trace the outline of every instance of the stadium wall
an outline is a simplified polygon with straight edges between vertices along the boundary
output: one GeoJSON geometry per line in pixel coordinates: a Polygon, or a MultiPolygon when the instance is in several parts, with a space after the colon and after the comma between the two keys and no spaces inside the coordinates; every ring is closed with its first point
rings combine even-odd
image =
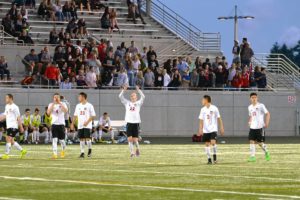
{"type": "MultiPolygon", "coordinates": [[[[146,99],[141,112],[142,118],[142,130],[144,136],[190,136],[197,132],[198,124],[198,117],[201,106],[200,99],[205,94],[212,95],[213,103],[219,107],[225,126],[225,134],[228,136],[247,136],[248,132],[248,113],[247,108],[249,104],[249,92],[215,91],[208,92],[200,91],[170,91],[162,90],[160,91],[145,91],[146,99]]],[[[271,124],[269,129],[267,130],[267,134],[273,136],[292,136],[296,135],[296,112],[295,91],[288,92],[263,92],[259,93],[261,102],[265,104],[271,113],[271,124]]],[[[61,91],[57,90],[37,89],[1,89],[0,100],[1,98],[0,106],[4,112],[4,94],[9,93],[14,94],[16,104],[19,105],[22,114],[27,107],[33,109],[36,107],[40,108],[42,114],[44,107],[52,101],[52,96],[54,92],[59,92],[64,95],[71,105],[71,111],[73,114],[77,99],[77,94],[82,90],[67,90],[61,91]]],[[[118,97],[119,91],[113,90],[84,90],[88,95],[88,99],[95,107],[98,118],[101,113],[106,112],[110,113],[112,120],[120,120],[124,119],[124,108],[118,97]]]]}

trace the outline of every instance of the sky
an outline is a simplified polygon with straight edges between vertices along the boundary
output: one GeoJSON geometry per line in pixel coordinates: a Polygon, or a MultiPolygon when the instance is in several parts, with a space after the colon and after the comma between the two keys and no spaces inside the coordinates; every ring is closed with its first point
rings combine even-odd
{"type": "Polygon", "coordinates": [[[234,25],[233,20],[220,21],[216,19],[220,16],[225,16],[234,15],[234,6],[238,5],[238,15],[250,15],[256,18],[253,20],[239,20],[239,41],[241,41],[243,37],[247,37],[255,53],[269,53],[274,43],[277,42],[280,44],[286,43],[289,47],[295,44],[300,40],[300,14],[299,10],[300,6],[300,0],[159,0],[187,20],[203,32],[220,32],[222,39],[222,45],[221,49],[226,57],[231,60],[232,56],[231,51],[233,45],[234,33],[234,25]]]}

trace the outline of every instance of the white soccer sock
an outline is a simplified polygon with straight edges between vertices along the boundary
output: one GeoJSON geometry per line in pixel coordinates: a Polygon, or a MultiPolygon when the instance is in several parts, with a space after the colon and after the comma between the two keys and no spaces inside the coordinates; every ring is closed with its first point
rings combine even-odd
{"type": "Polygon", "coordinates": [[[217,144],[213,145],[213,154],[216,155],[217,153],[217,145],[215,145],[217,144]]]}
{"type": "Polygon", "coordinates": [[[80,141],[80,149],[81,153],[84,153],[85,141],[80,141]]]}
{"type": "Polygon", "coordinates": [[[88,140],[87,143],[88,149],[92,149],[92,144],[91,140],[88,140]]]}
{"type": "Polygon", "coordinates": [[[43,133],[45,136],[45,143],[48,143],[49,141],[49,137],[48,133],[49,135],[48,131],[44,131],[43,133]]]}
{"type": "Polygon", "coordinates": [[[110,131],[111,137],[111,139],[114,140],[114,131],[112,130],[110,131]]]}
{"type": "Polygon", "coordinates": [[[40,133],[39,131],[36,131],[36,141],[39,141],[40,133]]]}
{"type": "Polygon", "coordinates": [[[2,141],[3,132],[1,130],[0,133],[0,141],[2,141]]]}
{"type": "Polygon", "coordinates": [[[28,130],[25,130],[24,135],[24,140],[27,141],[28,139],[28,130]]]}
{"type": "Polygon", "coordinates": [[[99,138],[100,141],[102,138],[103,131],[101,130],[100,129],[98,133],[99,133],[98,139],[99,138]]]}
{"type": "Polygon", "coordinates": [[[256,148],[255,145],[256,144],[250,144],[250,153],[251,157],[254,157],[255,155],[256,149],[254,148],[256,148]]]}
{"type": "Polygon", "coordinates": [[[207,155],[207,158],[210,159],[211,157],[211,148],[209,147],[205,147],[205,151],[207,155]]]}
{"type": "Polygon", "coordinates": [[[6,143],[6,149],[5,154],[9,154],[11,149],[11,143],[6,143]]]}
{"type": "Polygon", "coordinates": [[[265,153],[268,152],[267,147],[268,146],[264,143],[263,143],[260,145],[262,149],[265,153]]]}
{"type": "Polygon", "coordinates": [[[33,131],[32,136],[32,141],[35,142],[36,142],[37,136],[37,131],[33,131]]]}
{"type": "Polygon", "coordinates": [[[66,146],[66,144],[65,140],[59,140],[61,145],[62,150],[65,150],[66,146]]]}
{"type": "Polygon", "coordinates": [[[129,148],[131,154],[134,154],[134,150],[133,143],[132,142],[128,142],[129,148]]]}
{"type": "Polygon", "coordinates": [[[15,141],[13,146],[17,149],[17,150],[22,151],[22,147],[16,142],[15,141]]]}
{"type": "Polygon", "coordinates": [[[137,150],[138,148],[139,150],[139,142],[137,141],[135,142],[134,143],[134,144],[137,150]]]}
{"type": "Polygon", "coordinates": [[[57,154],[57,146],[58,138],[53,138],[52,142],[53,152],[56,156],[57,154]]]}

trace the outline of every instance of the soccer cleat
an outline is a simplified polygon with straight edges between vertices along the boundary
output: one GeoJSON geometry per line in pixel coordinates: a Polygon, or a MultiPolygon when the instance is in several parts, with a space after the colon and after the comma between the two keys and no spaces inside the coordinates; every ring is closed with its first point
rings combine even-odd
{"type": "Polygon", "coordinates": [[[140,155],[140,150],[138,149],[136,149],[136,156],[139,157],[140,155]]]}
{"type": "Polygon", "coordinates": [[[84,153],[81,153],[79,157],[80,158],[84,158],[85,157],[84,153]]]}
{"type": "Polygon", "coordinates": [[[20,158],[23,159],[27,153],[27,150],[23,149],[20,154],[20,158]]]}
{"type": "Polygon", "coordinates": [[[91,157],[92,153],[92,149],[88,149],[88,155],[86,156],[91,157]]]}
{"type": "Polygon", "coordinates": [[[265,159],[266,161],[270,161],[271,157],[270,159],[270,154],[271,153],[267,152],[265,154],[265,159]]]}
{"type": "Polygon", "coordinates": [[[132,153],[130,156],[130,158],[134,158],[135,156],[136,155],[132,153]]]}
{"type": "Polygon", "coordinates": [[[212,163],[212,161],[210,157],[208,160],[208,163],[206,164],[211,165],[212,163]]]}
{"type": "Polygon", "coordinates": [[[53,154],[51,158],[51,159],[55,160],[59,157],[55,154],[53,154]]]}
{"type": "Polygon", "coordinates": [[[9,159],[9,155],[8,154],[4,154],[4,156],[3,154],[1,158],[4,159],[9,159]]]}
{"type": "Polygon", "coordinates": [[[256,157],[255,156],[251,156],[248,160],[248,162],[256,162],[256,157]]]}
{"type": "Polygon", "coordinates": [[[63,149],[60,154],[61,159],[62,158],[65,158],[65,151],[63,149]]]}

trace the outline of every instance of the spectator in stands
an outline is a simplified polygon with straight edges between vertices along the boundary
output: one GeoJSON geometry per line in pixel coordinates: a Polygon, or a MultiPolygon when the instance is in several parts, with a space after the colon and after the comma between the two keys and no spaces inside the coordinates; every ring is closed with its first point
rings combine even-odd
{"type": "Polygon", "coordinates": [[[267,83],[266,70],[265,68],[261,68],[261,72],[262,74],[260,87],[262,88],[266,88],[267,87],[267,83]]]}
{"type": "Polygon", "coordinates": [[[243,79],[242,81],[242,75],[241,71],[237,71],[236,75],[234,76],[232,81],[231,82],[231,86],[234,88],[238,88],[240,89],[243,83],[242,84],[243,79]]]}
{"type": "Polygon", "coordinates": [[[120,70],[120,72],[118,74],[116,82],[116,86],[117,86],[121,87],[129,84],[128,77],[126,69],[122,67],[120,70]]]}
{"type": "Polygon", "coordinates": [[[43,19],[47,19],[45,18],[50,15],[50,14],[47,7],[47,0],[43,0],[40,4],[38,8],[38,12],[37,10],[38,15],[42,17],[43,19]]]}
{"type": "Polygon", "coordinates": [[[198,71],[199,74],[200,70],[201,69],[203,64],[202,65],[202,61],[200,57],[196,57],[195,63],[195,67],[198,71]]]}
{"type": "Polygon", "coordinates": [[[20,15],[21,13],[22,18],[28,20],[28,11],[25,6],[26,5],[23,5],[20,10],[20,15]]]}
{"type": "Polygon", "coordinates": [[[139,69],[141,69],[141,63],[138,55],[137,54],[133,56],[132,62],[134,74],[136,74],[139,69]]]}
{"type": "Polygon", "coordinates": [[[230,86],[231,86],[231,83],[233,79],[236,74],[237,70],[236,67],[237,69],[237,65],[234,63],[232,63],[230,70],[229,68],[228,77],[228,81],[227,85],[230,86]]]}
{"type": "Polygon", "coordinates": [[[128,52],[133,55],[135,55],[139,53],[139,49],[135,46],[135,41],[131,41],[131,45],[128,49],[128,52]]]}
{"type": "Polygon", "coordinates": [[[71,75],[71,71],[70,66],[69,68],[67,64],[66,61],[60,69],[61,79],[64,80],[70,76],[71,75]]]}
{"type": "Polygon", "coordinates": [[[157,71],[157,73],[155,73],[155,77],[154,86],[157,87],[163,87],[164,85],[164,76],[162,72],[162,68],[158,68],[157,71]]]}
{"type": "Polygon", "coordinates": [[[70,36],[73,38],[75,38],[76,33],[77,35],[78,27],[76,23],[76,20],[73,18],[68,24],[66,28],[66,32],[72,35],[70,36]]]}
{"type": "Polygon", "coordinates": [[[47,43],[52,44],[58,44],[59,40],[59,35],[57,33],[55,27],[54,29],[50,31],[49,40],[49,42],[47,43]]]}
{"type": "Polygon", "coordinates": [[[213,75],[210,70],[210,68],[208,64],[205,65],[204,74],[204,84],[206,88],[209,88],[213,86],[213,75]]]}
{"type": "Polygon", "coordinates": [[[263,69],[262,71],[262,68],[258,66],[256,66],[255,69],[254,73],[254,77],[256,81],[258,89],[259,88],[265,88],[266,86],[266,74],[265,74],[263,69]]]}
{"type": "Polygon", "coordinates": [[[66,56],[67,56],[63,51],[63,47],[60,47],[60,46],[56,49],[58,50],[54,53],[53,60],[59,65],[57,66],[62,67],[64,64],[66,60],[66,56]]]}
{"type": "Polygon", "coordinates": [[[248,69],[249,68],[245,66],[242,70],[241,79],[242,77],[242,83],[241,88],[245,89],[249,88],[250,82],[250,77],[248,69]]]}
{"type": "Polygon", "coordinates": [[[4,31],[13,36],[16,36],[13,23],[9,14],[5,14],[7,15],[3,18],[2,19],[2,25],[4,29],[4,31]]]}
{"type": "Polygon", "coordinates": [[[215,62],[212,63],[211,68],[213,71],[219,70],[218,69],[219,65],[221,65],[223,63],[221,58],[218,56],[215,58],[215,62]]]}
{"type": "Polygon", "coordinates": [[[85,81],[87,85],[88,88],[96,88],[97,86],[97,79],[96,74],[93,67],[91,66],[86,74],[85,81]]]}
{"type": "Polygon", "coordinates": [[[156,72],[157,68],[159,67],[159,63],[158,62],[155,58],[155,55],[152,55],[150,61],[149,63],[148,61],[148,69],[149,67],[152,71],[156,72]]]}
{"type": "Polygon", "coordinates": [[[138,4],[137,9],[137,13],[141,20],[144,25],[146,24],[146,23],[143,18],[142,15],[142,8],[141,10],[142,6],[142,2],[143,4],[142,0],[137,0],[137,6],[138,4]]]}
{"type": "Polygon", "coordinates": [[[218,88],[224,88],[224,86],[226,82],[226,80],[225,67],[224,67],[221,65],[220,64],[215,72],[216,79],[215,82],[215,87],[218,88]]]}
{"type": "Polygon", "coordinates": [[[182,78],[182,82],[181,87],[186,88],[188,88],[190,84],[190,76],[189,71],[185,71],[183,74],[182,78]]]}
{"type": "Polygon", "coordinates": [[[1,82],[4,78],[5,73],[7,77],[7,80],[10,80],[10,70],[9,72],[7,61],[6,61],[4,56],[0,56],[0,74],[1,82]]]}
{"type": "Polygon", "coordinates": [[[186,59],[187,64],[189,67],[188,68],[189,74],[190,76],[193,70],[194,68],[195,70],[195,63],[192,62],[192,60],[190,56],[189,55],[186,59]]]}
{"type": "Polygon", "coordinates": [[[107,54],[107,56],[104,61],[103,63],[103,67],[104,71],[106,70],[111,72],[112,71],[115,69],[115,61],[113,55],[113,51],[109,51],[107,54]]]}
{"type": "Polygon", "coordinates": [[[239,42],[238,40],[234,40],[234,45],[232,49],[233,59],[233,61],[232,62],[236,64],[241,62],[240,58],[240,54],[241,48],[240,50],[239,42]]]}
{"type": "Polygon", "coordinates": [[[67,20],[65,21],[70,21],[71,19],[71,5],[69,1],[65,1],[65,3],[62,8],[62,12],[64,16],[64,18],[67,20]]]}
{"type": "Polygon", "coordinates": [[[163,67],[169,75],[172,73],[172,61],[173,60],[169,59],[164,63],[163,67]]]}
{"type": "Polygon", "coordinates": [[[79,73],[76,78],[77,80],[77,87],[85,88],[87,85],[85,81],[85,77],[84,72],[83,70],[80,70],[79,73]]]}
{"type": "Polygon", "coordinates": [[[111,27],[110,14],[109,7],[106,7],[104,12],[102,16],[100,22],[101,20],[101,28],[106,29],[108,29],[109,33],[111,33],[111,27]]]}
{"type": "Polygon", "coordinates": [[[80,19],[79,19],[77,23],[78,31],[79,36],[77,37],[82,38],[88,34],[85,20],[82,18],[80,19]]]}
{"type": "Polygon", "coordinates": [[[25,45],[26,44],[34,44],[33,40],[32,39],[28,34],[26,30],[23,30],[21,34],[18,38],[19,41],[23,41],[25,45]]]}
{"type": "Polygon", "coordinates": [[[175,88],[180,87],[182,83],[182,79],[178,69],[175,69],[174,73],[173,73],[171,81],[169,85],[169,87],[175,88]]]}
{"type": "Polygon", "coordinates": [[[14,28],[15,30],[19,35],[22,31],[22,27],[23,23],[22,15],[20,14],[18,14],[17,18],[14,23],[14,28]]]}
{"type": "Polygon", "coordinates": [[[193,89],[194,88],[198,87],[199,81],[199,75],[197,69],[196,68],[194,69],[193,70],[191,74],[191,79],[190,82],[191,80],[190,85],[193,89]]]}
{"type": "Polygon", "coordinates": [[[118,29],[118,30],[120,34],[120,29],[118,25],[117,16],[116,10],[113,8],[110,13],[110,14],[109,18],[110,17],[111,33],[112,33],[115,28],[118,29]]]}
{"type": "Polygon", "coordinates": [[[256,80],[254,76],[254,72],[250,72],[249,84],[250,88],[254,89],[258,87],[257,86],[256,80]]]}
{"type": "Polygon", "coordinates": [[[164,87],[168,87],[169,83],[171,82],[171,78],[169,74],[168,74],[166,69],[163,70],[164,80],[164,87]]]}
{"type": "Polygon", "coordinates": [[[74,18],[76,21],[78,19],[77,12],[77,7],[75,1],[72,1],[70,6],[70,10],[71,18],[74,18]]]}
{"type": "Polygon", "coordinates": [[[107,8],[106,7],[103,3],[102,4],[100,0],[90,0],[90,6],[92,11],[95,10],[99,10],[103,8],[107,8]]]}
{"type": "Polygon", "coordinates": [[[36,7],[36,1],[34,0],[26,0],[25,3],[25,5],[31,9],[35,9],[36,7]]]}
{"type": "Polygon", "coordinates": [[[61,4],[60,0],[56,0],[55,5],[54,3],[52,8],[55,14],[55,17],[56,15],[58,21],[64,21],[63,9],[61,4]]]}
{"type": "Polygon", "coordinates": [[[58,82],[60,82],[60,71],[57,64],[54,61],[53,63],[48,65],[46,69],[45,74],[44,76],[50,86],[54,86],[57,85],[58,82]]]}
{"type": "Polygon", "coordinates": [[[147,55],[147,58],[148,64],[151,60],[152,55],[154,55],[155,59],[157,59],[157,55],[152,46],[149,46],[149,52],[148,50],[146,57],[147,55]]]}
{"type": "Polygon", "coordinates": [[[178,69],[180,74],[181,74],[181,76],[187,71],[189,71],[189,67],[187,63],[183,57],[179,57],[178,59],[178,63],[177,68],[178,69]]]}
{"type": "Polygon", "coordinates": [[[248,42],[247,42],[243,44],[243,47],[241,51],[241,61],[242,67],[246,66],[250,66],[252,55],[253,57],[254,53],[250,46],[248,42]]]}
{"type": "Polygon", "coordinates": [[[50,53],[48,47],[44,47],[43,51],[41,53],[41,59],[40,57],[41,62],[45,65],[49,65],[47,64],[50,63],[52,58],[50,53]]]}
{"type": "Polygon", "coordinates": [[[144,81],[145,79],[144,86],[147,87],[154,87],[155,77],[155,76],[152,70],[150,69],[152,68],[148,68],[147,71],[144,76],[144,81]]]}
{"type": "Polygon", "coordinates": [[[19,13],[17,9],[17,5],[16,4],[12,4],[12,5],[9,11],[8,12],[8,13],[10,17],[10,18],[13,22],[16,21],[19,13]]]}
{"type": "Polygon", "coordinates": [[[23,61],[21,62],[24,64],[26,73],[29,74],[30,71],[32,71],[31,63],[33,63],[33,65],[34,65],[39,62],[39,59],[37,55],[36,54],[34,49],[31,49],[29,54],[28,54],[25,56],[23,61]]]}
{"type": "Polygon", "coordinates": [[[128,10],[128,18],[132,18],[134,23],[136,24],[137,22],[136,23],[136,18],[139,17],[144,25],[145,24],[146,24],[140,12],[139,11],[139,7],[140,9],[138,2],[138,0],[127,0],[128,10]]]}
{"type": "Polygon", "coordinates": [[[91,8],[89,0],[76,0],[78,1],[74,1],[78,4],[76,5],[79,6],[81,14],[82,13],[83,15],[83,7],[84,7],[89,11],[87,12],[91,12],[91,8]]]}
{"type": "Polygon", "coordinates": [[[60,83],[60,89],[72,89],[72,83],[70,82],[70,78],[68,77],[66,78],[65,78],[63,82],[60,83]]]}
{"type": "Polygon", "coordinates": [[[136,76],[135,79],[135,85],[138,86],[139,86],[139,88],[143,89],[144,87],[145,80],[143,76],[143,72],[142,71],[138,71],[136,76]]]}

